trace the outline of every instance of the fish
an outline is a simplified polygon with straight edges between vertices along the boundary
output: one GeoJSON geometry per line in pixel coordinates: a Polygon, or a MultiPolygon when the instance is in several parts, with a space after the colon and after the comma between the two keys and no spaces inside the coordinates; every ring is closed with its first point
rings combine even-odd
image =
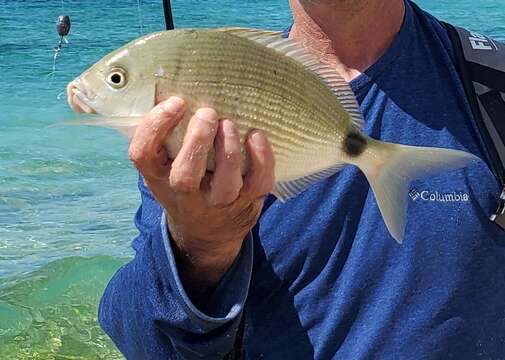
{"type": "MultiPolygon", "coordinates": [[[[238,127],[242,143],[251,129],[261,129],[266,133],[273,149],[275,160],[275,184],[272,193],[281,201],[288,201],[314,184],[335,174],[347,165],[356,166],[363,172],[370,185],[389,233],[399,244],[404,240],[408,200],[408,185],[411,180],[465,167],[480,158],[461,150],[411,146],[385,142],[370,137],[363,133],[364,118],[352,89],[335,69],[324,63],[295,40],[282,37],[279,32],[242,28],[223,28],[219,29],[185,29],[157,32],[139,38],[108,54],[70,83],[67,88],[70,106],[76,111],[102,115],[96,121],[90,120],[85,124],[112,127],[131,138],[143,115],[144,116],[158,103],[172,96],[184,98],[188,110],[185,117],[163,143],[173,160],[181,148],[189,120],[199,107],[213,107],[221,118],[231,119],[238,127]]],[[[242,175],[247,172],[248,162],[245,146],[242,146],[242,175]]],[[[215,169],[212,150],[208,157],[207,170],[215,169]]]]}

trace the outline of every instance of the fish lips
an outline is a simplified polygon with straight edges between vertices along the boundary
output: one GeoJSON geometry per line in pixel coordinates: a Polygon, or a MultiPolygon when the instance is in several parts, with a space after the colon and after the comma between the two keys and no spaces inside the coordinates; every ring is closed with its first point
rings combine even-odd
{"type": "Polygon", "coordinates": [[[81,113],[96,114],[96,112],[93,107],[92,102],[86,94],[85,92],[80,89],[75,82],[70,82],[67,87],[67,99],[70,106],[75,112],[81,113]]]}

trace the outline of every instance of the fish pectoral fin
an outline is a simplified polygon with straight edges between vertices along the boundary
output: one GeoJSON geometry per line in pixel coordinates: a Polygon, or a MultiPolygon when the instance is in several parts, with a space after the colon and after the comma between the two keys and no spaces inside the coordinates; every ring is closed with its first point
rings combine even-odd
{"type": "Polygon", "coordinates": [[[64,125],[77,126],[96,126],[109,128],[113,129],[117,131],[131,140],[134,134],[136,129],[142,118],[143,117],[114,117],[98,116],[94,116],[87,119],[68,122],[65,122],[64,125]]]}
{"type": "Polygon", "coordinates": [[[339,163],[331,167],[304,177],[293,180],[282,182],[276,182],[272,194],[278,198],[282,203],[289,199],[292,198],[301,193],[315,183],[330,177],[339,171],[345,164],[343,163],[339,163]]]}

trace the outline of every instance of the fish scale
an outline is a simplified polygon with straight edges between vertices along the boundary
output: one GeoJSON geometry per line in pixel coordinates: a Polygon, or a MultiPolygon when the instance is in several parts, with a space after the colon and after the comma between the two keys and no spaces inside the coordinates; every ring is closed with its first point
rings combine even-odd
{"type": "MultiPolygon", "coordinates": [[[[313,128],[303,127],[304,122],[297,119],[298,116],[293,117],[293,114],[299,114],[300,110],[304,109],[302,106],[293,104],[293,102],[286,101],[286,98],[278,96],[278,92],[270,92],[267,87],[261,90],[257,87],[247,89],[242,91],[242,96],[238,98],[237,103],[241,105],[237,112],[241,111],[258,117],[254,119],[254,123],[242,124],[245,126],[250,126],[254,125],[258,126],[258,121],[260,125],[274,126],[272,125],[284,126],[284,123],[280,123],[268,122],[271,116],[279,114],[288,124],[287,131],[303,138],[308,139],[311,132],[314,136],[313,139],[321,140],[321,131],[317,131],[317,128],[313,128]],[[274,99],[277,99],[277,107],[270,105],[271,113],[267,116],[262,116],[260,109],[264,109],[269,105],[265,103],[263,94],[267,94],[270,98],[275,95],[274,99]]],[[[219,109],[224,113],[234,113],[234,106],[229,104],[220,97],[214,95],[223,92],[234,93],[232,89],[233,85],[227,84],[205,82],[204,91],[191,86],[194,82],[190,80],[186,82],[190,87],[186,88],[182,82],[178,82],[180,91],[191,93],[196,97],[204,97],[207,95],[215,97],[212,102],[219,109]],[[221,88],[221,90],[213,89],[208,91],[207,87],[212,87],[221,88]],[[226,91],[227,88],[231,90],[226,91]]],[[[244,85],[238,85],[243,89],[247,86],[244,85]]]]}
{"type": "MultiPolygon", "coordinates": [[[[223,56],[223,51],[215,51],[215,44],[223,40],[215,37],[210,40],[201,39],[201,43],[196,42],[186,49],[187,54],[182,53],[181,56],[187,56],[188,60],[184,67],[191,68],[197,68],[201,71],[188,74],[189,81],[193,81],[196,76],[201,75],[217,81],[221,80],[223,76],[237,78],[245,85],[253,85],[267,93],[271,92],[283,95],[285,102],[293,98],[295,103],[304,103],[310,108],[312,104],[316,104],[319,112],[323,112],[314,123],[314,127],[307,129],[314,132],[317,137],[321,137],[321,133],[327,134],[328,125],[334,126],[340,124],[334,120],[335,114],[342,113],[342,109],[336,109],[335,96],[327,96],[324,102],[317,96],[322,85],[313,74],[309,74],[311,82],[306,81],[307,74],[301,75],[292,69],[293,65],[289,66],[279,66],[279,60],[277,54],[268,54],[271,56],[253,55],[244,59],[243,53],[251,53],[252,44],[246,43],[231,47],[225,53],[233,56],[223,56]],[[265,76],[272,73],[272,67],[277,69],[277,78],[286,81],[265,81],[271,77],[265,76]],[[201,56],[200,61],[194,61],[192,52],[194,47],[200,48],[196,56],[201,56]],[[325,126],[316,132],[318,122],[323,122],[325,126]],[[242,80],[245,74],[250,74],[250,80],[242,80]],[[224,68],[226,70],[225,74],[215,70],[224,68]],[[240,63],[234,59],[241,57],[240,63]]],[[[298,121],[288,124],[294,126],[305,121],[298,121]]],[[[183,72],[179,72],[177,76],[182,78],[183,72]]],[[[248,101],[242,97],[241,101],[248,101]]],[[[284,119],[289,122],[289,117],[284,119]]]]}
{"type": "MultiPolygon", "coordinates": [[[[274,145],[274,149],[278,150],[282,148],[281,144],[286,142],[293,145],[304,145],[307,141],[312,142],[324,143],[322,134],[327,134],[324,128],[320,129],[304,126],[305,120],[298,117],[307,111],[305,107],[298,105],[292,101],[286,101],[285,97],[279,96],[280,91],[269,87],[266,83],[263,89],[257,87],[247,88],[243,84],[241,94],[235,104],[231,104],[224,100],[222,96],[215,96],[227,90],[233,94],[233,85],[219,81],[220,76],[215,74],[215,62],[223,60],[222,66],[228,69],[227,74],[235,74],[242,69],[233,62],[229,63],[224,62],[225,59],[217,59],[210,66],[202,65],[199,71],[187,72],[182,68],[174,79],[173,93],[192,94],[193,98],[206,99],[197,105],[206,105],[217,108],[222,115],[235,114],[239,125],[242,129],[241,133],[245,134],[249,130],[253,128],[260,128],[269,129],[270,138],[274,145]],[[276,94],[277,103],[282,106],[271,107],[267,117],[264,110],[265,106],[265,94],[276,94]],[[196,87],[194,77],[203,78],[208,71],[214,75],[211,82],[200,81],[196,87]],[[283,122],[275,121],[272,117],[285,120],[283,122]],[[240,104],[240,108],[236,109],[236,104],[240,104]],[[221,90],[212,89],[213,87],[221,88],[221,90]],[[282,140],[277,143],[277,139],[282,140]]],[[[185,68],[195,68],[200,61],[194,60],[185,64],[185,68]]],[[[254,73],[254,77],[261,77],[262,71],[254,73]]],[[[206,58],[205,51],[201,50],[201,57],[206,58]]],[[[296,147],[292,146],[286,150],[292,151],[296,147]]],[[[276,153],[279,160],[281,155],[276,153]]],[[[293,159],[293,152],[289,154],[293,159]]],[[[163,98],[169,97],[167,93],[163,98]]],[[[334,142],[334,138],[329,141],[334,142]]]]}

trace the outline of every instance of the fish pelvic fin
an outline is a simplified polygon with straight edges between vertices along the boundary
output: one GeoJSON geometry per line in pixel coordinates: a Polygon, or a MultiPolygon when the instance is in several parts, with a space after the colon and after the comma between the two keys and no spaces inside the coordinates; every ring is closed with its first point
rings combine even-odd
{"type": "Polygon", "coordinates": [[[348,155],[348,162],[359,167],[366,177],[373,191],[379,208],[387,228],[393,238],[401,244],[404,239],[408,201],[408,188],[410,181],[467,166],[473,161],[479,160],[479,158],[469,153],[463,151],[430,147],[419,147],[402,145],[383,142],[367,138],[367,145],[365,150],[354,158],[348,155]]]}

